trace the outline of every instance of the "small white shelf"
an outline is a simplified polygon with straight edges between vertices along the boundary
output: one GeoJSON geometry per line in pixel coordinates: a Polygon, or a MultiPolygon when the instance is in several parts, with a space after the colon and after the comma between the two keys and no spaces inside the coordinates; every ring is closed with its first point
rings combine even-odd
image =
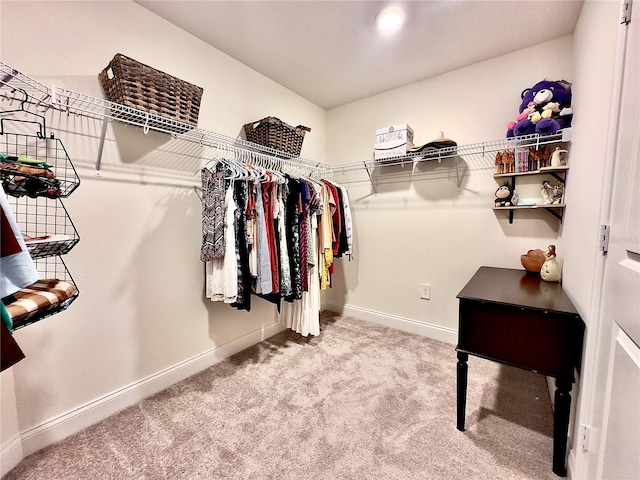
{"type": "Polygon", "coordinates": [[[562,203],[563,204],[547,204],[525,205],[520,205],[500,207],[493,207],[494,210],[515,210],[536,209],[548,209],[553,208],[558,209],[562,209],[566,207],[566,204],[562,203]]]}
{"type": "Polygon", "coordinates": [[[520,172],[506,173],[494,174],[494,178],[498,178],[518,176],[532,175],[551,174],[561,172],[568,170],[568,164],[563,166],[555,167],[544,167],[537,170],[532,171],[520,172]]]}

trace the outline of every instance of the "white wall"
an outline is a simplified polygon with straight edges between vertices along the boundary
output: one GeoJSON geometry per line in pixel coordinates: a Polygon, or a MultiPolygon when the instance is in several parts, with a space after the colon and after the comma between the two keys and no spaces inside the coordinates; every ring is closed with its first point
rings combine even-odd
{"type": "MultiPolygon", "coordinates": [[[[574,36],[574,64],[575,80],[574,101],[576,106],[575,135],[572,150],[571,181],[581,186],[568,192],[567,219],[564,226],[562,242],[567,248],[564,270],[564,287],[586,324],[582,372],[578,383],[580,395],[574,409],[575,418],[573,438],[579,438],[579,428],[583,423],[597,429],[601,427],[604,397],[601,393],[606,385],[611,330],[598,324],[601,281],[604,256],[596,249],[600,220],[609,217],[601,196],[609,194],[605,186],[607,165],[611,160],[607,151],[607,143],[618,30],[620,5],[613,1],[589,1],[584,4],[574,36]]],[[[594,478],[598,452],[593,448],[587,453],[578,445],[574,445],[569,456],[569,465],[574,478],[594,478]]],[[[597,444],[596,431],[592,431],[593,445],[597,444]]]]}
{"type": "MultiPolygon", "coordinates": [[[[81,177],[81,186],[64,202],[79,233],[81,242],[64,258],[80,290],[80,297],[66,311],[14,333],[27,358],[2,375],[2,457],[19,432],[31,439],[25,453],[44,445],[36,437],[46,442],[57,439],[47,427],[63,421],[81,407],[102,405],[115,395],[127,393],[130,400],[150,392],[162,379],[151,386],[138,383],[196,358],[199,368],[274,333],[275,307],[255,298],[252,313],[238,312],[223,304],[213,304],[204,297],[203,266],[199,259],[201,235],[201,203],[192,186],[198,183],[198,161],[177,153],[165,153],[178,147],[163,134],[147,135],[115,124],[109,127],[103,160],[103,178],[93,176],[101,125],[99,121],[51,112],[47,114],[48,126],[64,144],[81,177]]],[[[235,138],[244,124],[273,114],[288,122],[313,127],[304,142],[302,156],[325,161],[325,111],[188,34],[132,2],[1,2],[0,60],[47,85],[56,84],[84,93],[101,96],[97,75],[118,52],[204,88],[199,127],[235,138]]],[[[164,383],[176,380],[182,374],[174,372],[164,383]]],[[[122,403],[115,402],[109,409],[122,408],[122,403]]]]}
{"type": "Polygon", "coordinates": [[[571,184],[577,186],[567,191],[567,217],[563,231],[563,244],[567,246],[564,269],[565,287],[579,311],[588,318],[591,308],[597,247],[601,200],[603,189],[603,177],[606,154],[608,127],[611,103],[607,100],[611,98],[618,26],[619,3],[610,1],[587,1],[584,6],[575,32],[573,65],[575,78],[574,99],[576,109],[570,180],[571,184]],[[594,102],[595,97],[603,101],[594,102]]]}
{"type": "MultiPolygon", "coordinates": [[[[334,286],[327,296],[329,306],[345,304],[359,310],[372,310],[377,314],[399,317],[438,328],[457,329],[458,305],[456,295],[479,267],[485,265],[521,268],[520,255],[534,248],[546,249],[551,242],[557,245],[561,224],[547,212],[516,212],[513,224],[509,224],[506,213],[492,211],[495,190],[498,185],[494,178],[494,154],[483,159],[466,158],[467,169],[460,189],[456,184],[455,162],[419,166],[427,175],[400,177],[396,183],[386,183],[385,175],[412,167],[382,167],[376,174],[381,181],[375,194],[370,184],[359,182],[349,187],[355,224],[356,246],[355,260],[337,265],[334,286]],[[418,285],[422,282],[432,284],[431,300],[419,300],[418,285]]],[[[566,37],[454,71],[379,95],[329,110],[327,118],[327,159],[334,164],[370,159],[377,128],[408,122],[416,132],[415,145],[422,144],[430,131],[439,130],[462,145],[504,138],[507,123],[517,115],[522,90],[545,78],[572,80],[572,37],[566,37]]],[[[580,188],[569,179],[568,189],[580,188]]],[[[538,193],[537,179],[532,187],[538,193]]],[[[559,246],[559,256],[566,254],[559,246]]]]}

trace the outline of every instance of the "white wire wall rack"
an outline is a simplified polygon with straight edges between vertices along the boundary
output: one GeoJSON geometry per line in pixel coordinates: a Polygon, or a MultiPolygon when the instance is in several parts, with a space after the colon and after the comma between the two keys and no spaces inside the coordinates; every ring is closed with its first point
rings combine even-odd
{"type": "MultiPolygon", "coordinates": [[[[9,88],[2,88],[0,100],[11,102],[5,110],[16,109],[39,116],[42,120],[37,121],[43,125],[38,136],[46,136],[43,113],[52,108],[62,112],[102,121],[102,128],[95,166],[96,171],[99,176],[108,122],[114,121],[142,129],[145,134],[151,131],[169,134],[175,139],[200,146],[215,149],[237,161],[282,171],[282,172],[319,178],[332,178],[332,169],[330,165],[290,155],[275,149],[253,143],[243,139],[230,137],[174,120],[57,86],[48,87],[15,69],[4,62],[0,62],[0,86],[9,88]]],[[[211,160],[209,155],[203,159],[203,164],[211,160]]]]}
{"type": "MultiPolygon", "coordinates": [[[[422,174],[416,171],[416,166],[424,162],[436,162],[441,165],[444,160],[450,159],[454,161],[457,184],[460,188],[462,176],[459,157],[457,153],[456,147],[448,147],[419,153],[412,153],[381,159],[370,159],[363,161],[349,162],[332,166],[334,180],[342,184],[349,184],[365,182],[370,184],[377,194],[377,184],[409,176],[417,177],[422,174]]],[[[450,168],[445,165],[444,169],[450,168]]]]}
{"type": "MultiPolygon", "coordinates": [[[[30,77],[22,73],[3,62],[0,61],[0,84],[12,85],[26,92],[34,104],[47,104],[50,98],[50,89],[46,86],[30,77]]],[[[14,97],[12,96],[7,96],[7,99],[13,101],[14,97]]]]}
{"type": "Polygon", "coordinates": [[[435,162],[440,163],[451,158],[454,162],[457,186],[461,187],[463,175],[462,160],[468,160],[472,163],[480,163],[487,166],[493,166],[496,153],[500,151],[532,147],[536,148],[543,145],[571,141],[571,129],[566,129],[553,135],[541,135],[537,134],[489,141],[472,144],[447,147],[440,149],[431,149],[425,152],[413,153],[377,160],[372,159],[336,165],[332,166],[334,178],[338,183],[346,184],[362,182],[370,182],[376,192],[376,183],[390,179],[417,175],[415,166],[425,162],[435,162]],[[404,167],[400,169],[385,168],[398,166],[404,167]]]}
{"type": "Polygon", "coordinates": [[[489,166],[496,152],[520,147],[537,146],[571,140],[570,129],[566,129],[556,134],[543,136],[537,134],[432,150],[379,160],[370,159],[331,165],[289,155],[280,151],[241,139],[226,136],[171,119],[56,86],[50,89],[0,61],[0,80],[4,83],[11,81],[29,93],[29,101],[45,109],[52,107],[67,113],[102,120],[102,130],[96,162],[96,172],[100,171],[104,143],[108,121],[115,121],[141,128],[145,132],[154,131],[169,134],[176,139],[218,149],[222,152],[232,154],[235,160],[247,163],[255,162],[262,166],[292,173],[318,177],[332,178],[342,184],[370,182],[375,192],[377,183],[396,178],[421,175],[420,170],[410,166],[438,162],[444,170],[452,166],[444,166],[444,161],[451,159],[455,168],[457,187],[461,187],[464,174],[463,159],[489,166]],[[385,169],[398,166],[405,167],[401,169],[385,169]]]}
{"type": "Polygon", "coordinates": [[[14,294],[16,300],[23,294],[28,296],[36,292],[47,292],[41,298],[46,298],[48,302],[30,302],[38,307],[34,310],[14,317],[14,330],[30,325],[66,309],[79,296],[79,291],[61,256],[69,252],[79,242],[79,235],[62,201],[79,187],[80,179],[61,141],[47,131],[44,113],[52,107],[50,89],[42,84],[0,61],[0,178],[16,221],[40,278],[38,282],[14,294]],[[64,294],[58,287],[64,285],[64,294]]]}
{"type": "Polygon", "coordinates": [[[226,136],[153,114],[60,87],[53,85],[51,101],[54,107],[68,113],[85,116],[103,121],[100,143],[95,170],[100,171],[102,152],[108,121],[113,120],[142,128],[144,133],[153,131],[170,134],[177,139],[209,147],[217,148],[227,152],[236,153],[235,159],[249,163],[259,161],[265,166],[283,171],[299,172],[304,171],[311,176],[330,176],[332,171],[329,165],[289,155],[280,151],[241,139],[226,136]]]}

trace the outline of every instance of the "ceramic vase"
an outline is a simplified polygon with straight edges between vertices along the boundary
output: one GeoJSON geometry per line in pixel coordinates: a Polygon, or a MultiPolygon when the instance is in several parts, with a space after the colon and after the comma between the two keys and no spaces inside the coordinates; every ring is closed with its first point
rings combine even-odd
{"type": "Polygon", "coordinates": [[[556,257],[553,256],[546,259],[540,271],[540,275],[543,280],[549,282],[558,282],[560,279],[560,268],[556,261],[556,257]]]}

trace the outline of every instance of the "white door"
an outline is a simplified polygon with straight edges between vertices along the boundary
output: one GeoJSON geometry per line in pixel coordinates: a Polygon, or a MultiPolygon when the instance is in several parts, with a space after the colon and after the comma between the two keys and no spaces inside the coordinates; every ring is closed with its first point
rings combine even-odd
{"type": "Polygon", "coordinates": [[[608,345],[602,345],[604,352],[609,351],[602,426],[598,456],[596,478],[607,480],[640,480],[640,2],[636,1],[631,12],[631,22],[626,28],[627,40],[623,73],[619,123],[615,152],[610,219],[610,238],[604,266],[604,276],[601,314],[604,328],[610,329],[611,337],[608,345]]]}

